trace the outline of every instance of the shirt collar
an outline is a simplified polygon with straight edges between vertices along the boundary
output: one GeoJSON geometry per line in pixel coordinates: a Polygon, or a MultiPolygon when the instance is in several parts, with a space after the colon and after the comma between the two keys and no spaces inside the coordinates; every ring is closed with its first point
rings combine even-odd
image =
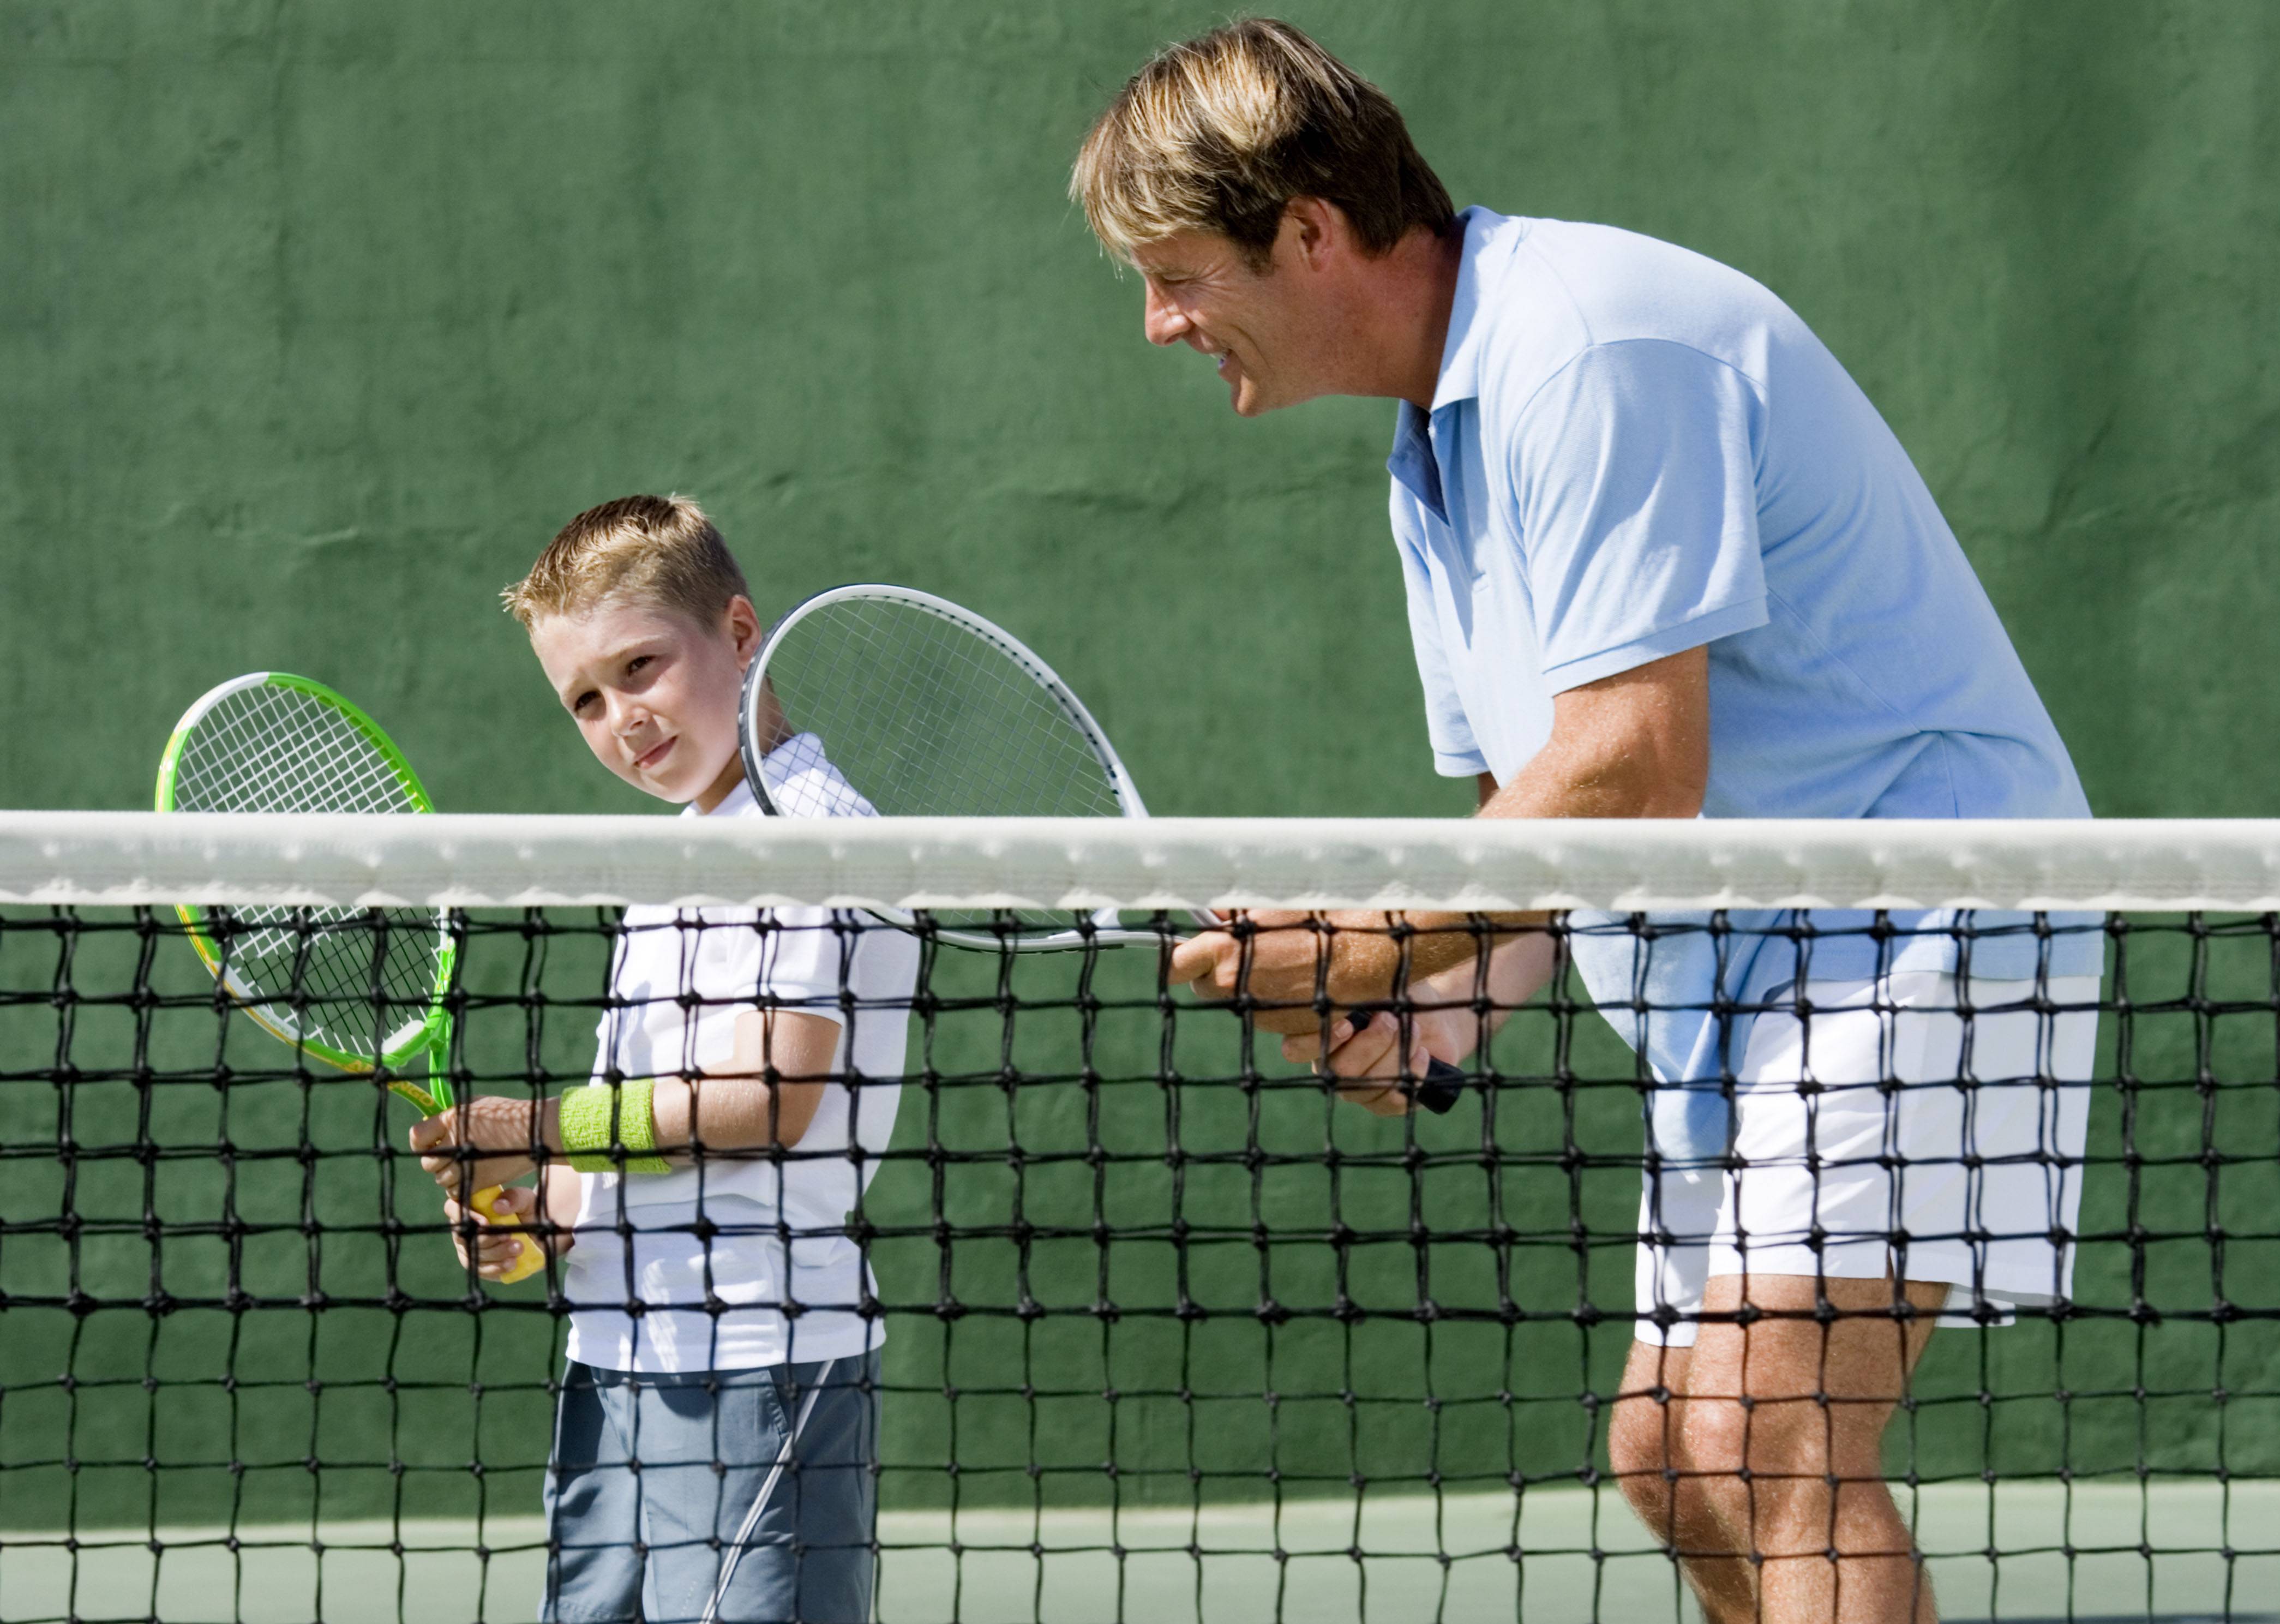
{"type": "Polygon", "coordinates": [[[1483,298],[1517,242],[1525,235],[1525,225],[1475,205],[1461,212],[1463,242],[1457,282],[1431,410],[1436,413],[1452,403],[1478,397],[1481,350],[1488,339],[1481,316],[1483,298]]]}
{"type": "Polygon", "coordinates": [[[1394,447],[1387,464],[1389,473],[1445,523],[1447,519],[1444,488],[1431,440],[1431,419],[1451,405],[1478,397],[1481,351],[1490,338],[1481,312],[1485,282],[1490,284],[1526,229],[1526,222],[1513,220],[1475,205],[1460,213],[1464,236],[1447,332],[1430,415],[1405,400],[1398,404],[1394,447]]]}
{"type": "Polygon", "coordinates": [[[1444,523],[1447,520],[1444,496],[1429,434],[1426,415],[1405,399],[1398,404],[1394,447],[1386,465],[1390,475],[1444,523]]]}

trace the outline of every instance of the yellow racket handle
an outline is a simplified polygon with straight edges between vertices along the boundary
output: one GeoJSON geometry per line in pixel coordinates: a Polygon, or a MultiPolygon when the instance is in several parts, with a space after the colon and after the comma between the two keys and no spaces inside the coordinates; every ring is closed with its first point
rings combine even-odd
{"type": "MultiPolygon", "coordinates": [[[[541,1272],[545,1267],[546,1253],[533,1236],[526,1234],[519,1236],[519,1252],[512,1266],[494,1281],[494,1284],[511,1284],[520,1282],[541,1272]]],[[[503,1188],[495,1186],[474,1193],[470,1205],[486,1218],[496,1223],[509,1223],[517,1221],[500,1212],[497,1205],[503,1188]]]]}

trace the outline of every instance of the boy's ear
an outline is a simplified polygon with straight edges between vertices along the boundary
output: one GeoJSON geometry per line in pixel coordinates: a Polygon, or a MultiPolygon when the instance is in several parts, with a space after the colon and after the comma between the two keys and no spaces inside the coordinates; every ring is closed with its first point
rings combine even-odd
{"type": "Polygon", "coordinates": [[[740,670],[747,667],[759,650],[764,634],[756,610],[747,596],[740,594],[732,597],[725,612],[725,625],[736,652],[740,670]]]}

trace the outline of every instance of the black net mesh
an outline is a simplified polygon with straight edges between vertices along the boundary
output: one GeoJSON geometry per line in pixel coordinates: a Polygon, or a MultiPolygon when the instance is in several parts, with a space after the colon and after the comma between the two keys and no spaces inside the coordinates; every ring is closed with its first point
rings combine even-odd
{"type": "MultiPolygon", "coordinates": [[[[867,1258],[876,1291],[790,1304],[793,1338],[830,1310],[885,1328],[883,1365],[841,1362],[810,1418],[814,1442],[876,1401],[877,1430],[836,1448],[877,1506],[851,1538],[887,1620],[1694,1618],[1676,1558],[1750,1608],[1783,1583],[1870,1584],[1886,1568],[1937,1590],[1945,1617],[2266,1617],[2280,1587],[2280,917],[2171,915],[2107,923],[2103,979],[1881,981],[1849,1004],[1820,981],[1713,1002],[1712,1023],[1752,1022],[1751,1043],[1699,1092],[1719,1138],[1691,1162],[1641,1127],[1656,1091],[1573,967],[1565,918],[1528,940],[1552,962],[1550,986],[1505,1009],[1489,982],[1396,994],[1403,1029],[1495,1028],[1451,1112],[1381,1115],[1339,1099],[1250,1020],[1165,986],[1163,957],[1144,947],[1033,958],[950,951],[920,936],[912,991],[862,1011],[855,988],[751,997],[904,1028],[903,1088],[885,1149],[701,1150],[724,1193],[752,1166],[786,1176],[807,1156],[875,1174],[844,1218],[813,1230],[731,1194],[683,1231],[699,1250],[777,1245],[867,1258]],[[1718,1234],[1767,1288],[1712,1267],[1703,1297],[1637,1268],[1639,1244],[1718,1234]],[[1845,1520],[1887,1482],[1906,1543],[1888,1551],[1845,1520]],[[1743,1403],[1709,1404],[1705,1370],[1744,1345],[1743,1403]],[[1814,1456],[1880,1404],[1893,1410],[1880,1445],[1814,1456]],[[1904,1395],[1865,1379],[1912,1339],[1927,1343],[1904,1395]],[[1683,1358],[1633,1353],[1641,1333],[1701,1338],[1683,1358]],[[1929,1329],[1941,1312],[2008,1328],[1929,1329]]],[[[592,1378],[565,1365],[569,1275],[487,1288],[456,1261],[436,1189],[404,1143],[412,1112],[369,1078],[312,1063],[232,1010],[168,910],[0,909],[0,1619],[524,1619],[570,1546],[619,1527],[627,1551],[727,1564],[774,1453],[765,1416],[797,1416],[813,1387],[592,1378]],[[620,1453],[704,1468],[727,1529],[542,1517],[550,1461],[584,1447],[555,1422],[569,1397],[607,1416],[651,1402],[709,1415],[715,1443],[694,1450],[658,1421],[620,1453]]],[[[539,1099],[588,1081],[627,925],[613,909],[454,915],[449,1080],[458,1094],[539,1099]]],[[[826,1505],[820,1464],[792,1451],[772,1503],[826,1505]]],[[[797,1549],[819,1571],[846,1530],[820,1509],[797,1549]]],[[[636,998],[702,1019],[701,995],[651,984],[636,998]]],[[[713,918],[679,929],[694,965],[708,933],[756,928],[713,918]]],[[[851,913],[824,926],[843,943],[889,927],[851,913]]],[[[597,1247],[636,1220],[605,1201],[597,1247]]],[[[822,1589],[782,1615],[839,1617],[822,1589]]],[[[682,1495],[650,1470],[656,1516],[682,1495]]],[[[705,1616],[671,1596],[644,1616],[705,1616]]]]}

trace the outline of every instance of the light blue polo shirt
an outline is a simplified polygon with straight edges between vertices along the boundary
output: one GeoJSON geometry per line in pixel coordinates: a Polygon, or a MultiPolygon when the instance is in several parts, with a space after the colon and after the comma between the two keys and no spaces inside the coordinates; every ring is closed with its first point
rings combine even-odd
{"type": "MultiPolygon", "coordinates": [[[[1400,406],[1390,499],[1432,744],[1441,773],[1509,780],[1547,741],[1555,695],[1662,658],[1707,644],[1711,746],[1706,817],[2084,817],[2090,810],[2066,750],[1960,548],[1898,440],[1831,354],[1778,298],[1741,273],[1678,247],[1607,227],[1499,216],[1475,207],[1465,212],[1463,258],[1432,412],[1400,406]]],[[[1626,1006],[1607,1011],[1666,1082],[1714,1083],[1740,1061],[1747,1019],[1714,1020],[1714,997],[1755,1004],[1795,980],[1864,980],[1886,970],[1968,967],[1973,976],[2099,974],[2103,954],[2099,915],[2054,916],[2057,934],[2037,935],[2030,915],[1976,913],[1967,945],[1953,913],[1894,917],[1904,934],[1878,940],[1872,914],[1821,912],[1800,941],[1755,934],[1801,926],[1791,914],[1734,915],[1724,935],[1704,915],[1658,916],[1652,942],[1607,919],[1576,941],[1576,964],[1601,1005],[1675,1004],[1636,1020],[1626,1006]]],[[[1723,1150],[1723,1103],[1689,1137],[1702,1154],[1723,1150]]]]}

